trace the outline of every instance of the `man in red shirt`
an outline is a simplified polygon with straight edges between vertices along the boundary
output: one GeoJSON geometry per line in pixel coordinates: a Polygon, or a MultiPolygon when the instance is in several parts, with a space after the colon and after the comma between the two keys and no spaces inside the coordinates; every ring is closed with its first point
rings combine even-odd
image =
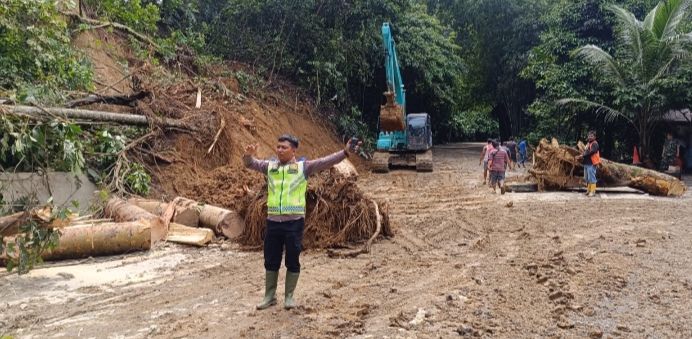
{"type": "Polygon", "coordinates": [[[508,153],[501,147],[497,141],[493,141],[492,143],[494,150],[490,153],[489,157],[490,185],[493,189],[494,194],[496,191],[496,183],[500,188],[501,194],[505,193],[504,183],[505,179],[505,175],[506,169],[510,161],[508,153]]]}

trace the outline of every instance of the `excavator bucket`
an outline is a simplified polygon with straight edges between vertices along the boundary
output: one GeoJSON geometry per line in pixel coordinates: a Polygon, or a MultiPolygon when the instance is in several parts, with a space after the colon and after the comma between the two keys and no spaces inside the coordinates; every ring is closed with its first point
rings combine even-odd
{"type": "Polygon", "coordinates": [[[380,109],[380,130],[386,132],[399,131],[403,131],[405,127],[403,107],[397,104],[394,99],[396,93],[389,91],[384,93],[386,100],[385,105],[382,105],[380,109]]]}

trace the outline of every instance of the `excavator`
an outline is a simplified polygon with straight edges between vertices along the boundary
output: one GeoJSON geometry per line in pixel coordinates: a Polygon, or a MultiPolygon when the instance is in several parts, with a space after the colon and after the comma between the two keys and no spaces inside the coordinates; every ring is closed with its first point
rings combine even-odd
{"type": "Polygon", "coordinates": [[[372,160],[373,172],[385,173],[395,167],[415,167],[416,171],[423,172],[429,172],[433,170],[432,148],[432,136],[430,116],[426,113],[407,113],[406,108],[405,91],[396,52],[395,44],[389,22],[382,25],[382,33],[384,46],[387,89],[384,93],[386,103],[380,107],[379,130],[375,153],[372,160]]]}

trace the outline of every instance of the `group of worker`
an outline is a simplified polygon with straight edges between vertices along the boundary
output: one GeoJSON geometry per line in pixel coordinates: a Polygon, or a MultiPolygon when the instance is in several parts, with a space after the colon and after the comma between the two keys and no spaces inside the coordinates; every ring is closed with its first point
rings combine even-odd
{"type": "Polygon", "coordinates": [[[509,140],[502,144],[498,141],[494,139],[488,139],[482,150],[479,162],[483,167],[483,185],[489,184],[495,194],[498,186],[502,194],[505,194],[504,182],[507,169],[513,170],[520,167],[526,167],[525,163],[527,159],[527,151],[528,145],[526,139],[521,139],[518,144],[514,139],[514,137],[510,137],[509,140]]]}
{"type": "MultiPolygon", "coordinates": [[[[523,138],[517,144],[512,136],[508,141],[502,144],[494,139],[488,139],[486,144],[483,148],[480,156],[479,165],[483,165],[483,185],[489,184],[495,194],[500,188],[501,194],[505,194],[505,188],[504,184],[507,169],[513,170],[518,167],[526,167],[525,163],[527,159],[527,141],[523,138]]],[[[596,137],[596,131],[588,131],[588,143],[583,154],[576,157],[576,160],[582,162],[584,169],[584,178],[587,185],[585,194],[590,197],[595,196],[597,179],[596,176],[597,167],[601,163],[599,146],[596,137]]]]}

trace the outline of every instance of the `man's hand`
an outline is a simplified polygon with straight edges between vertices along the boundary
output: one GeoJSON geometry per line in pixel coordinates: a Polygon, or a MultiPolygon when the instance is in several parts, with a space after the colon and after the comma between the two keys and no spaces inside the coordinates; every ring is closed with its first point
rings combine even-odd
{"type": "Polygon", "coordinates": [[[250,144],[245,147],[245,155],[248,156],[255,156],[259,147],[259,144],[250,144]]]}
{"type": "Polygon", "coordinates": [[[585,157],[583,155],[579,155],[574,158],[577,160],[581,160],[585,157]]]}
{"type": "Polygon", "coordinates": [[[352,137],[351,139],[349,139],[344,149],[347,153],[347,154],[351,154],[353,153],[357,154],[362,144],[362,141],[358,141],[356,145],[352,145],[353,139],[352,137]]]}

